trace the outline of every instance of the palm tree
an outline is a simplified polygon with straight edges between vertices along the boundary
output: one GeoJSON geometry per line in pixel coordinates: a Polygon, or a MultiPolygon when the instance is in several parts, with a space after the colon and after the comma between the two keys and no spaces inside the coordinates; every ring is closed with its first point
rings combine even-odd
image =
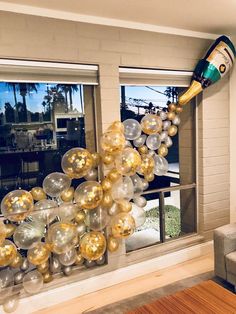
{"type": "Polygon", "coordinates": [[[69,107],[68,109],[68,95],[69,93],[69,97],[70,109],[72,112],[73,108],[73,94],[78,91],[78,85],[74,84],[57,84],[57,90],[60,91],[64,92],[65,103],[68,111],[69,107]]]}
{"type": "Polygon", "coordinates": [[[6,83],[6,84],[8,88],[8,89],[13,91],[14,100],[15,106],[14,115],[15,119],[14,117],[15,122],[18,122],[19,120],[17,108],[17,98],[16,94],[17,90],[17,85],[18,83],[13,82],[10,82],[6,83]]]}

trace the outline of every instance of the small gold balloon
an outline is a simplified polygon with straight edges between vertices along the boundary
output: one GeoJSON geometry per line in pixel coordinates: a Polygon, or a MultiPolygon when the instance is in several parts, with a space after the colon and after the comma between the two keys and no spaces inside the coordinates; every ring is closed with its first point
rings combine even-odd
{"type": "Polygon", "coordinates": [[[171,125],[168,129],[168,135],[171,136],[175,136],[177,134],[178,130],[177,126],[175,125],[171,125]]]}
{"type": "Polygon", "coordinates": [[[135,221],[133,217],[128,213],[126,213],[122,212],[113,217],[110,223],[113,237],[118,238],[126,238],[133,234],[135,229],[135,221]]]}
{"type": "Polygon", "coordinates": [[[118,131],[122,133],[124,133],[124,126],[122,122],[118,121],[114,121],[109,127],[108,130],[111,131],[118,131]]]}
{"type": "Polygon", "coordinates": [[[168,106],[168,110],[172,112],[174,112],[176,109],[176,104],[174,103],[170,103],[168,106]]]}
{"type": "Polygon", "coordinates": [[[48,283],[52,281],[53,279],[53,278],[52,274],[48,271],[44,273],[42,273],[43,278],[43,282],[46,283],[48,283]]]}
{"type": "Polygon", "coordinates": [[[6,240],[1,244],[0,249],[0,267],[4,267],[10,265],[13,261],[15,258],[17,254],[17,250],[14,244],[10,240],[6,240]]]}
{"type": "Polygon", "coordinates": [[[84,259],[82,255],[78,249],[76,256],[76,259],[74,264],[77,265],[82,265],[84,263],[84,259]]]}
{"type": "Polygon", "coordinates": [[[99,153],[95,153],[97,152],[91,154],[91,155],[93,163],[93,167],[96,168],[97,168],[99,164],[101,161],[101,155],[100,157],[99,153]]]}
{"type": "Polygon", "coordinates": [[[115,164],[118,171],[120,173],[123,175],[127,176],[131,176],[135,174],[137,170],[141,163],[141,159],[140,155],[135,149],[128,147],[127,147],[119,154],[118,154],[115,160],[115,164]]]}
{"type": "Polygon", "coordinates": [[[132,209],[132,203],[130,203],[130,202],[126,200],[123,200],[119,202],[118,207],[120,211],[125,212],[130,212],[132,209]]]}
{"type": "Polygon", "coordinates": [[[36,266],[44,263],[47,261],[50,255],[50,252],[46,244],[41,242],[38,242],[33,248],[28,250],[27,257],[27,258],[31,264],[36,265],[36,266]]]}
{"type": "Polygon", "coordinates": [[[103,198],[101,203],[101,207],[104,209],[110,209],[112,206],[114,202],[111,194],[112,193],[106,192],[103,194],[103,198]]]}
{"type": "Polygon", "coordinates": [[[110,235],[107,241],[107,245],[108,249],[110,252],[114,252],[118,250],[119,246],[119,241],[118,239],[111,236],[110,235]]]}
{"type": "Polygon", "coordinates": [[[37,265],[37,270],[42,274],[46,273],[48,271],[49,267],[49,262],[47,259],[47,261],[41,264],[37,265]]]}
{"type": "Polygon", "coordinates": [[[142,174],[140,175],[145,175],[153,172],[154,171],[155,163],[153,157],[149,155],[146,154],[141,156],[142,159],[141,164],[138,170],[138,173],[142,174]]]}
{"type": "Polygon", "coordinates": [[[23,259],[20,253],[18,251],[17,254],[13,261],[9,264],[10,267],[15,268],[19,268],[21,267],[23,263],[23,259]]]}
{"type": "Polygon", "coordinates": [[[84,221],[86,217],[86,215],[84,211],[83,210],[79,210],[74,219],[76,223],[80,224],[80,223],[84,222],[84,221]]]}
{"type": "Polygon", "coordinates": [[[165,144],[161,144],[161,145],[158,150],[158,154],[161,156],[165,157],[168,153],[168,149],[166,145],[165,144]]]}
{"type": "Polygon", "coordinates": [[[175,118],[176,114],[173,112],[168,112],[167,115],[168,120],[172,120],[171,121],[175,118]]]}
{"type": "Polygon", "coordinates": [[[176,113],[180,113],[183,112],[183,107],[179,106],[177,106],[176,109],[176,113]]]}
{"type": "Polygon", "coordinates": [[[148,153],[148,149],[146,145],[142,145],[142,146],[138,148],[139,153],[142,154],[147,154],[148,153]]]}
{"type": "Polygon", "coordinates": [[[120,152],[124,149],[125,145],[125,139],[124,134],[118,131],[109,131],[105,133],[104,133],[101,138],[101,147],[105,153],[115,154],[120,152]]]}
{"type": "Polygon", "coordinates": [[[111,180],[113,183],[119,180],[121,176],[121,174],[116,170],[118,169],[113,169],[107,174],[107,178],[111,180]]]}
{"type": "Polygon", "coordinates": [[[6,238],[7,238],[11,237],[14,233],[16,229],[16,225],[12,224],[5,224],[6,238]]]}
{"type": "Polygon", "coordinates": [[[60,196],[62,201],[65,202],[69,202],[73,200],[74,196],[74,189],[75,188],[71,187],[70,188],[62,192],[60,196]]]}
{"type": "Polygon", "coordinates": [[[146,114],[142,119],[140,124],[143,132],[149,135],[154,134],[155,134],[159,133],[162,129],[162,121],[160,117],[156,115],[152,114],[146,114]]]}
{"type": "Polygon", "coordinates": [[[39,187],[36,187],[32,188],[30,192],[32,196],[35,201],[39,201],[45,199],[46,199],[46,194],[43,189],[44,188],[39,187]]]}
{"type": "Polygon", "coordinates": [[[91,169],[93,165],[93,159],[89,151],[83,148],[72,148],[64,154],[61,165],[64,173],[68,175],[71,178],[76,178],[78,179],[84,177],[91,169]]]}
{"type": "Polygon", "coordinates": [[[104,178],[101,183],[102,188],[104,192],[105,192],[109,191],[112,187],[112,181],[107,178],[104,178]]]}
{"type": "Polygon", "coordinates": [[[74,197],[77,204],[80,208],[85,209],[89,209],[87,210],[93,209],[99,206],[102,200],[103,196],[103,190],[101,184],[95,181],[87,181],[82,183],[76,188],[74,197]]]}
{"type": "Polygon", "coordinates": [[[4,242],[6,237],[7,237],[7,231],[6,226],[0,219],[0,245],[4,242]]]}
{"type": "Polygon", "coordinates": [[[108,165],[107,166],[113,163],[114,161],[114,155],[107,153],[105,153],[102,157],[102,163],[103,161],[104,165],[108,165]]]}
{"type": "Polygon", "coordinates": [[[153,173],[149,173],[145,175],[145,180],[149,182],[153,181],[155,179],[155,175],[153,173]]]}
{"type": "Polygon", "coordinates": [[[105,252],[106,248],[106,240],[104,236],[101,232],[93,231],[92,232],[86,233],[82,238],[80,242],[80,251],[82,256],[86,259],[91,261],[99,259],[105,252]]]}

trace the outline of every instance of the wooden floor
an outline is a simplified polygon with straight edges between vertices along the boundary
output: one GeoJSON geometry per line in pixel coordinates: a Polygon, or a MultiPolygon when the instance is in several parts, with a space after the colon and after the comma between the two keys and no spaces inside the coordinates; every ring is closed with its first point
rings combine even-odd
{"type": "Polygon", "coordinates": [[[90,310],[94,310],[106,305],[123,300],[136,295],[155,289],[159,288],[178,281],[187,278],[213,270],[213,255],[206,255],[201,257],[155,272],[130,280],[96,292],[79,297],[73,299],[39,311],[34,312],[40,314],[78,314],[90,310]]]}
{"type": "Polygon", "coordinates": [[[192,313],[201,314],[225,314],[236,313],[236,295],[230,292],[214,282],[210,280],[209,281],[205,281],[195,286],[165,297],[159,299],[152,303],[143,306],[128,312],[125,314],[194,314],[192,313]]]}

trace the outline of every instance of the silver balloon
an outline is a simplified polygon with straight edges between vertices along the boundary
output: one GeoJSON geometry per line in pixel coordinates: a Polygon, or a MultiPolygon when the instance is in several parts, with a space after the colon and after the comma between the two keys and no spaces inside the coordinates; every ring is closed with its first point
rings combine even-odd
{"type": "Polygon", "coordinates": [[[147,190],[149,186],[148,180],[147,182],[145,179],[142,179],[143,191],[147,190]]]}
{"type": "Polygon", "coordinates": [[[165,139],[165,143],[168,148],[172,146],[173,145],[173,141],[172,141],[171,137],[168,136],[166,140],[165,139]]]}
{"type": "Polygon", "coordinates": [[[70,250],[65,253],[59,255],[59,262],[64,266],[70,266],[75,263],[77,255],[76,248],[75,250],[74,248],[70,250]]]}
{"type": "Polygon", "coordinates": [[[140,227],[141,226],[145,223],[146,219],[146,213],[144,209],[139,207],[135,204],[132,204],[132,209],[130,213],[134,219],[135,220],[135,224],[136,228],[140,227]]]}
{"type": "Polygon", "coordinates": [[[174,119],[172,121],[173,124],[177,126],[179,125],[181,121],[179,116],[177,114],[174,119]]]}
{"type": "Polygon", "coordinates": [[[124,134],[126,139],[129,140],[134,140],[138,138],[141,134],[142,130],[141,131],[141,127],[138,121],[133,119],[128,119],[124,121],[123,120],[124,130],[124,134]]]}
{"type": "Polygon", "coordinates": [[[3,305],[3,309],[5,313],[11,313],[15,312],[19,304],[19,294],[15,294],[9,297],[5,300],[4,301],[3,305]]]}
{"type": "Polygon", "coordinates": [[[87,228],[85,224],[86,223],[81,223],[77,225],[76,226],[77,235],[80,236],[81,236],[86,232],[87,228]]]}
{"type": "Polygon", "coordinates": [[[160,138],[161,142],[164,142],[168,136],[168,131],[162,131],[160,135],[160,138]]]}
{"type": "Polygon", "coordinates": [[[27,271],[29,267],[29,262],[27,258],[25,258],[24,257],[23,262],[20,268],[22,271],[27,271]]]}
{"type": "Polygon", "coordinates": [[[25,275],[26,274],[22,271],[17,272],[14,276],[14,281],[15,285],[21,284],[25,275]]]}
{"type": "Polygon", "coordinates": [[[88,215],[86,217],[86,223],[89,228],[94,231],[98,231],[102,230],[108,225],[109,221],[109,217],[106,210],[105,210],[100,206],[96,208],[89,211],[88,215]]]}
{"type": "Polygon", "coordinates": [[[111,216],[113,216],[119,213],[120,210],[119,209],[118,204],[114,202],[111,208],[108,209],[108,214],[111,216]]]}
{"type": "Polygon", "coordinates": [[[145,197],[141,196],[136,196],[133,198],[133,202],[139,207],[143,207],[142,208],[146,206],[147,205],[147,201],[145,197]]]}
{"type": "Polygon", "coordinates": [[[167,118],[167,113],[166,112],[162,110],[160,113],[160,117],[162,120],[166,120],[167,118]]]}
{"type": "Polygon", "coordinates": [[[64,203],[62,203],[58,208],[58,216],[60,217],[61,221],[70,221],[74,219],[79,209],[77,205],[72,203],[66,202],[64,203]]]}
{"type": "Polygon", "coordinates": [[[167,120],[163,122],[163,127],[162,125],[163,129],[164,130],[166,130],[164,131],[169,130],[167,129],[171,126],[171,122],[167,120]]]}
{"type": "Polygon", "coordinates": [[[88,268],[94,267],[96,264],[96,262],[95,261],[85,260],[85,261],[84,265],[88,268]]]}
{"type": "Polygon", "coordinates": [[[48,224],[52,222],[56,217],[58,213],[57,214],[57,209],[58,207],[56,202],[52,200],[44,199],[45,200],[41,200],[35,203],[34,208],[34,210],[31,215],[34,220],[38,220],[44,223],[44,224],[48,224]]]}
{"type": "Polygon", "coordinates": [[[168,161],[163,157],[156,154],[153,158],[154,160],[155,165],[154,170],[154,174],[158,176],[162,176],[166,174],[168,171],[168,161]]]}
{"type": "Polygon", "coordinates": [[[54,257],[50,259],[50,265],[49,263],[50,272],[55,273],[57,273],[61,271],[61,264],[58,258],[54,256],[54,257]]]}
{"type": "Polygon", "coordinates": [[[84,176],[85,180],[90,181],[97,181],[98,175],[98,170],[94,168],[93,168],[86,174],[88,175],[84,176]]]}
{"type": "Polygon", "coordinates": [[[71,180],[66,174],[58,172],[54,172],[45,177],[44,181],[43,182],[43,189],[47,195],[48,195],[51,197],[58,197],[64,190],[68,190],[71,184],[71,180]]]}
{"type": "Polygon", "coordinates": [[[17,246],[18,247],[22,249],[29,249],[31,248],[38,242],[43,238],[44,234],[45,228],[44,224],[38,221],[34,221],[30,222],[24,222],[20,225],[19,225],[15,231],[13,236],[14,242],[17,246]]]}
{"type": "Polygon", "coordinates": [[[98,259],[95,261],[98,266],[99,264],[99,266],[104,264],[106,260],[106,258],[104,254],[103,256],[102,256],[98,259]]]}
{"type": "Polygon", "coordinates": [[[125,143],[125,147],[131,147],[132,148],[133,147],[130,141],[128,140],[126,140],[125,143]]]}
{"type": "Polygon", "coordinates": [[[63,268],[63,272],[65,276],[70,276],[71,275],[73,270],[71,266],[66,266],[63,268]]]}
{"type": "Polygon", "coordinates": [[[14,275],[12,271],[8,269],[4,269],[0,271],[0,300],[5,298],[11,295],[13,289],[14,281],[14,275]]]}
{"type": "Polygon", "coordinates": [[[136,174],[130,177],[133,183],[134,189],[134,193],[137,194],[142,193],[143,191],[143,183],[141,178],[136,174]]]}
{"type": "Polygon", "coordinates": [[[147,137],[147,135],[143,134],[142,135],[133,141],[133,145],[136,147],[140,147],[144,145],[146,141],[147,137]]]}
{"type": "Polygon", "coordinates": [[[152,150],[156,150],[160,147],[161,143],[160,135],[158,134],[152,134],[147,137],[146,144],[147,147],[152,150]]]}
{"type": "Polygon", "coordinates": [[[31,271],[26,274],[25,275],[23,279],[23,287],[26,292],[30,294],[34,294],[39,292],[42,289],[43,285],[43,277],[41,273],[36,270],[32,270],[34,271],[31,271]]]}

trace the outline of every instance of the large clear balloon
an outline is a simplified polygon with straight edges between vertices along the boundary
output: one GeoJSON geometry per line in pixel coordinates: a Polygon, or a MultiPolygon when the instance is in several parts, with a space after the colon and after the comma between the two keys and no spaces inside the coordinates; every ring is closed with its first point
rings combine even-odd
{"type": "Polygon", "coordinates": [[[59,255],[59,260],[61,264],[65,266],[69,266],[74,264],[77,258],[77,252],[75,248],[72,248],[72,249],[64,253],[59,255]]]}
{"type": "Polygon", "coordinates": [[[141,178],[136,174],[132,176],[131,179],[133,183],[134,189],[134,194],[138,194],[142,193],[144,189],[143,188],[143,182],[141,178]]]}
{"type": "Polygon", "coordinates": [[[80,251],[82,256],[86,259],[92,261],[99,259],[105,252],[106,248],[106,240],[104,236],[101,232],[93,231],[84,235],[80,242],[80,251]]]}
{"type": "Polygon", "coordinates": [[[134,146],[136,147],[140,147],[144,145],[146,141],[147,137],[145,134],[142,134],[142,135],[133,141],[134,146]]]}
{"type": "Polygon", "coordinates": [[[138,121],[133,119],[128,119],[124,121],[123,120],[124,130],[124,134],[126,139],[129,140],[134,140],[140,137],[141,133],[142,132],[141,127],[138,121]]]}
{"type": "Polygon", "coordinates": [[[49,258],[50,254],[49,248],[48,248],[47,244],[46,244],[42,242],[38,242],[33,248],[29,249],[27,253],[27,257],[30,263],[37,266],[38,265],[45,263],[49,258]]]}
{"type": "Polygon", "coordinates": [[[4,269],[0,271],[0,300],[1,300],[5,298],[10,295],[11,295],[13,289],[14,283],[14,274],[12,270],[8,269],[4,269]]]}
{"type": "Polygon", "coordinates": [[[152,134],[148,136],[146,142],[147,147],[152,150],[156,150],[160,147],[161,143],[161,139],[159,134],[152,134]]]}
{"type": "Polygon", "coordinates": [[[43,277],[41,273],[36,270],[32,271],[31,271],[26,274],[23,279],[23,287],[26,292],[30,294],[35,294],[39,292],[42,289],[43,285],[43,277]]]}
{"type": "Polygon", "coordinates": [[[135,204],[132,204],[132,209],[130,213],[134,219],[135,223],[135,227],[137,228],[141,226],[145,223],[146,219],[146,213],[144,209],[140,207],[135,204]]]}
{"type": "Polygon", "coordinates": [[[35,203],[33,212],[31,214],[34,220],[37,220],[44,223],[44,224],[48,224],[52,222],[56,217],[58,214],[58,206],[56,202],[52,200],[46,199],[45,200],[41,200],[35,203]]]}
{"type": "Polygon", "coordinates": [[[168,171],[168,161],[163,157],[159,155],[155,154],[153,158],[154,158],[155,166],[154,171],[155,175],[160,176],[161,176],[165,175],[168,171]]]}
{"type": "Polygon", "coordinates": [[[98,231],[102,230],[106,227],[109,222],[109,217],[106,210],[99,206],[100,207],[90,210],[89,212],[86,219],[86,223],[90,229],[94,231],[98,231]]]}
{"type": "Polygon", "coordinates": [[[75,200],[77,204],[80,208],[89,210],[98,207],[102,201],[103,195],[103,190],[101,186],[98,182],[94,181],[86,181],[88,182],[84,182],[77,187],[75,191],[75,200]]]}
{"type": "Polygon", "coordinates": [[[123,201],[124,200],[130,201],[133,197],[134,193],[134,188],[133,183],[130,177],[123,177],[113,184],[111,191],[112,196],[114,201],[118,202],[118,203],[123,201]]]}
{"type": "Polygon", "coordinates": [[[117,156],[115,160],[115,164],[118,171],[120,173],[123,175],[127,176],[131,176],[135,174],[137,170],[141,163],[141,159],[140,155],[135,149],[127,147],[119,154],[117,156]]]}
{"type": "Polygon", "coordinates": [[[19,294],[14,294],[10,296],[5,299],[2,306],[3,306],[3,309],[5,313],[11,313],[15,312],[19,304],[19,294]]]}
{"type": "Polygon", "coordinates": [[[47,176],[46,177],[43,182],[43,188],[46,194],[50,196],[51,197],[57,197],[65,190],[69,189],[69,188],[71,184],[71,180],[68,176],[63,173],[57,172],[53,172],[55,173],[52,173],[47,176]]]}
{"type": "Polygon", "coordinates": [[[151,134],[155,134],[159,133],[162,129],[162,121],[160,117],[156,115],[152,114],[148,114],[144,116],[141,121],[141,127],[143,132],[149,135],[151,134]]]}
{"type": "Polygon", "coordinates": [[[0,267],[4,267],[10,265],[13,261],[15,258],[17,254],[17,250],[14,244],[14,243],[9,240],[6,240],[1,244],[0,249],[0,267]]]}
{"type": "Polygon", "coordinates": [[[83,148],[72,148],[64,154],[61,164],[63,170],[69,177],[74,178],[81,178],[88,174],[88,173],[91,169],[93,165],[93,160],[92,156],[89,151],[83,148]]]}
{"type": "Polygon", "coordinates": [[[128,213],[120,213],[115,216],[112,219],[110,223],[113,237],[118,238],[126,238],[133,234],[135,229],[135,221],[133,217],[128,213]]]}
{"type": "Polygon", "coordinates": [[[104,152],[113,154],[121,152],[125,146],[125,138],[123,134],[121,132],[117,131],[109,131],[105,133],[104,133],[101,138],[101,148],[102,148],[104,152]]]}
{"type": "Polygon", "coordinates": [[[1,203],[1,211],[4,217],[9,220],[17,222],[25,219],[30,213],[33,209],[33,204],[34,206],[32,194],[27,191],[23,190],[14,190],[16,191],[9,192],[3,199],[1,203]]]}
{"type": "Polygon", "coordinates": [[[62,222],[63,221],[70,221],[74,219],[79,209],[77,205],[78,204],[68,203],[62,203],[58,208],[58,215],[62,222]]]}
{"type": "Polygon", "coordinates": [[[59,254],[65,253],[67,251],[74,247],[75,242],[77,241],[77,237],[76,226],[70,223],[64,222],[59,222],[50,226],[49,231],[48,229],[47,240],[46,238],[47,243],[51,245],[51,248],[54,253],[59,254]]]}
{"type": "Polygon", "coordinates": [[[20,225],[19,225],[15,231],[13,236],[14,242],[17,246],[18,247],[22,249],[29,249],[33,247],[33,246],[43,238],[45,230],[45,228],[44,224],[38,221],[34,221],[30,222],[24,222],[20,225]]]}

